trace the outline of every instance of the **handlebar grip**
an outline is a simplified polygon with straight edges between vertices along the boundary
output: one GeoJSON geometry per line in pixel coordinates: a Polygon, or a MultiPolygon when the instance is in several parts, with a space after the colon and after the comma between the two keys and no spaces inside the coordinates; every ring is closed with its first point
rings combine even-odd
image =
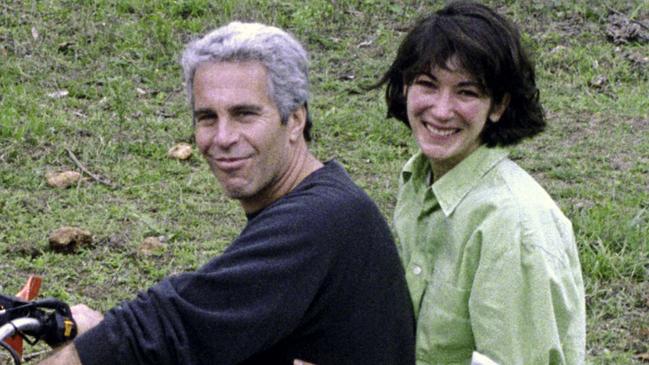
{"type": "Polygon", "coordinates": [[[75,338],[77,334],[77,327],[76,323],[72,317],[55,312],[45,320],[43,327],[45,327],[42,338],[50,347],[56,347],[69,341],[75,338]]]}

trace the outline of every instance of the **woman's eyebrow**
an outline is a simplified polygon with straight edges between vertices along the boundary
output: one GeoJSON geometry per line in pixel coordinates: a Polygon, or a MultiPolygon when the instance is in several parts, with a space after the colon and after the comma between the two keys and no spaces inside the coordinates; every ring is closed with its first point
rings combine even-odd
{"type": "Polygon", "coordinates": [[[482,89],[483,89],[483,87],[481,83],[477,81],[473,80],[463,80],[458,83],[457,86],[464,87],[476,87],[482,89]]]}

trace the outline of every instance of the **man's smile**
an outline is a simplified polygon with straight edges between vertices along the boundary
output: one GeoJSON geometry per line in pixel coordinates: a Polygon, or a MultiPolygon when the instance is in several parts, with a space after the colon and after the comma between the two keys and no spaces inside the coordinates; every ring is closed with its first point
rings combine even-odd
{"type": "Polygon", "coordinates": [[[218,169],[225,172],[230,172],[239,169],[245,165],[245,164],[252,156],[248,156],[234,157],[212,157],[210,158],[218,169]]]}

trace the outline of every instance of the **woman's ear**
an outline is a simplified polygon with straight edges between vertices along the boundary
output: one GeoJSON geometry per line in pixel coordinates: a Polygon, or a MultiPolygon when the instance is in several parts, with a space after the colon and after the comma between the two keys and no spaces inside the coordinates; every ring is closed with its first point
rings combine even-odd
{"type": "Polygon", "coordinates": [[[488,120],[494,123],[498,122],[502,116],[509,105],[511,99],[510,94],[505,94],[499,104],[494,104],[491,109],[488,120]]]}
{"type": "Polygon", "coordinates": [[[287,123],[287,127],[289,128],[289,139],[292,143],[296,141],[301,137],[303,137],[303,132],[306,125],[307,110],[305,105],[301,105],[292,112],[287,123]]]}

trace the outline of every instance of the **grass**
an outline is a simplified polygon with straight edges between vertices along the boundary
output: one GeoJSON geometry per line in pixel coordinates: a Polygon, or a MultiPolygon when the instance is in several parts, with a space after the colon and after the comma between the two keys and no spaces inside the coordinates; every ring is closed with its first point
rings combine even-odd
{"type": "MultiPolygon", "coordinates": [[[[399,170],[415,147],[407,130],[394,120],[386,120],[381,91],[363,91],[385,70],[405,30],[417,17],[441,6],[417,1],[359,0],[337,1],[214,1],[200,0],[143,2],[131,0],[77,1],[8,1],[0,3],[0,244],[3,293],[15,293],[29,272],[45,275],[44,293],[105,310],[168,275],[197,267],[224,249],[246,222],[237,204],[225,198],[199,155],[183,162],[167,159],[166,150],[177,142],[192,142],[192,129],[177,61],[184,43],[202,32],[234,19],[267,22],[290,30],[307,45],[312,61],[312,98],[310,106],[315,122],[313,150],[323,160],[337,158],[376,201],[386,216],[392,217],[399,170]],[[93,232],[94,243],[69,256],[48,250],[47,234],[62,225],[75,225],[93,232]],[[65,149],[71,150],[88,169],[119,185],[113,189],[89,178],[65,191],[47,187],[44,177],[48,171],[78,170],[65,149]],[[139,255],[138,246],[146,236],[162,236],[166,248],[156,256],[139,255]],[[67,97],[51,96],[66,89],[67,97]]],[[[521,24],[525,42],[534,50],[538,77],[550,126],[547,132],[512,149],[512,157],[535,176],[555,198],[574,224],[586,283],[588,307],[588,354],[591,364],[639,364],[649,342],[649,154],[649,65],[634,61],[634,55],[649,55],[649,44],[638,42],[615,45],[606,36],[609,12],[614,11],[647,24],[649,9],[644,1],[546,1],[527,3],[493,0],[491,4],[521,24]],[[606,80],[600,84],[593,83],[599,76],[606,80]]]]}

